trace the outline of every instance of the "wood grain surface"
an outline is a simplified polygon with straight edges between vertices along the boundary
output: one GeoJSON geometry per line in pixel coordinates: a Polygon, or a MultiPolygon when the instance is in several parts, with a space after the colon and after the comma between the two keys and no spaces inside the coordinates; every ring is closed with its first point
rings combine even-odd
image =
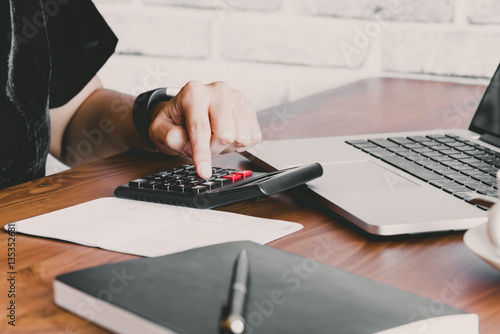
{"type": "MultiPolygon", "coordinates": [[[[217,209],[254,216],[294,221],[305,225],[303,230],[273,242],[270,245],[326,263],[363,276],[478,314],[481,322],[481,333],[497,333],[500,326],[500,273],[472,254],[463,244],[463,232],[453,232],[391,237],[377,237],[368,234],[334,213],[318,207],[306,205],[295,199],[293,191],[266,198],[229,205],[217,209]]],[[[442,128],[467,128],[485,87],[436,82],[399,79],[375,78],[361,81],[260,112],[259,117],[265,139],[296,138],[442,128]]],[[[0,273],[0,333],[104,333],[105,331],[54,305],[52,283],[56,275],[82,268],[134,258],[132,256],[55,240],[34,237],[18,234],[15,241],[16,315],[16,327],[8,326],[7,309],[9,302],[9,270],[7,266],[8,234],[4,230],[0,234],[0,261],[2,269],[0,273]]],[[[0,221],[1,225],[102,197],[113,196],[114,188],[133,179],[186,162],[185,158],[169,158],[154,154],[131,152],[101,160],[60,173],[0,191],[0,221]]],[[[226,167],[257,168],[240,155],[231,154],[215,158],[214,165],[226,167]]],[[[438,316],[440,310],[430,304],[426,314],[438,316]]]]}

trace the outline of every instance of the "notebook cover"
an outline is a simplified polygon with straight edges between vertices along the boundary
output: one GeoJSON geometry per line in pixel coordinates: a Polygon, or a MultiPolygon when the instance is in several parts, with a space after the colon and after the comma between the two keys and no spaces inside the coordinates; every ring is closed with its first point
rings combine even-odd
{"type": "Polygon", "coordinates": [[[251,271],[246,333],[374,333],[424,319],[422,309],[440,309],[439,316],[467,314],[463,311],[344,271],[327,265],[268,246],[264,246],[248,241],[242,241],[213,245],[159,257],[138,259],[86,269],[58,276],[56,280],[87,294],[107,301],[127,311],[179,333],[219,333],[218,324],[222,305],[227,297],[234,260],[239,251],[244,248],[249,252],[251,271]]]}

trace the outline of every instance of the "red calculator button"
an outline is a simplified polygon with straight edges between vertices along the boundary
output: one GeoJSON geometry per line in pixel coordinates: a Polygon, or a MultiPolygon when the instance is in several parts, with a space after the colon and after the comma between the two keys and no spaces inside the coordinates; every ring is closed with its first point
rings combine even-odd
{"type": "Polygon", "coordinates": [[[239,174],[243,177],[247,177],[252,175],[253,172],[250,170],[241,170],[237,172],[234,174],[239,174]]]}
{"type": "Polygon", "coordinates": [[[229,174],[222,177],[224,178],[231,179],[229,180],[234,181],[240,179],[242,176],[240,174],[232,173],[234,174],[229,174]]]}

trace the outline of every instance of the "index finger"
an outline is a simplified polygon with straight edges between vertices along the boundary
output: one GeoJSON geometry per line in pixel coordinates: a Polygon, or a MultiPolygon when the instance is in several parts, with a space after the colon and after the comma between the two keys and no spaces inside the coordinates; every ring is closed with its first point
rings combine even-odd
{"type": "Polygon", "coordinates": [[[208,103],[206,106],[202,103],[192,101],[183,107],[185,116],[186,128],[191,146],[193,161],[196,167],[197,172],[200,177],[206,179],[210,178],[212,174],[210,141],[211,137],[211,128],[208,113],[208,103]]]}

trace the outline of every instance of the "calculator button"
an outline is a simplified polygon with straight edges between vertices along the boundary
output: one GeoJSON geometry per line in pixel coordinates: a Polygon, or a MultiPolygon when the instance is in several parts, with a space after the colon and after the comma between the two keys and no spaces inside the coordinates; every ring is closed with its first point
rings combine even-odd
{"type": "Polygon", "coordinates": [[[239,171],[238,169],[225,169],[225,173],[226,172],[230,174],[235,173],[239,171]]]}
{"type": "Polygon", "coordinates": [[[178,184],[172,187],[173,192],[174,191],[183,192],[185,192],[185,190],[190,188],[192,186],[185,184],[178,184]]]}
{"type": "Polygon", "coordinates": [[[230,179],[224,178],[217,178],[212,181],[214,182],[219,186],[223,186],[228,184],[232,181],[230,179]]]}
{"type": "Polygon", "coordinates": [[[168,191],[172,189],[173,186],[177,185],[177,183],[169,182],[165,182],[162,184],[157,186],[157,189],[166,190],[168,191]]]}
{"type": "Polygon", "coordinates": [[[239,174],[244,178],[251,176],[254,173],[250,170],[241,170],[237,172],[234,174],[239,174]]]}
{"type": "Polygon", "coordinates": [[[165,182],[173,182],[178,179],[175,178],[169,177],[163,180],[165,182]]]}
{"type": "MultiPolygon", "coordinates": [[[[200,184],[201,185],[205,186],[209,189],[206,190],[212,190],[219,187],[220,185],[219,183],[212,181],[207,181],[200,184]]],[[[228,181],[224,179],[222,179],[225,181],[228,181]]]]}
{"type": "Polygon", "coordinates": [[[201,193],[208,190],[208,187],[206,186],[200,185],[196,185],[186,190],[192,193],[200,194],[201,193]]]}
{"type": "Polygon", "coordinates": [[[167,171],[162,171],[164,172],[158,172],[154,174],[152,174],[156,177],[166,178],[167,177],[171,175],[172,175],[172,173],[167,171]]]}
{"type": "Polygon", "coordinates": [[[142,183],[141,186],[142,188],[153,189],[157,189],[158,186],[162,184],[162,182],[161,181],[153,180],[154,181],[145,182],[147,183],[142,183]]]}
{"type": "Polygon", "coordinates": [[[233,173],[235,174],[229,174],[222,177],[225,178],[232,180],[230,181],[235,181],[239,179],[241,179],[242,175],[241,174],[237,174],[233,173]]]}
{"type": "Polygon", "coordinates": [[[129,182],[129,186],[131,187],[140,188],[142,184],[146,183],[147,182],[149,181],[146,179],[135,179],[137,180],[133,180],[129,182]]]}

